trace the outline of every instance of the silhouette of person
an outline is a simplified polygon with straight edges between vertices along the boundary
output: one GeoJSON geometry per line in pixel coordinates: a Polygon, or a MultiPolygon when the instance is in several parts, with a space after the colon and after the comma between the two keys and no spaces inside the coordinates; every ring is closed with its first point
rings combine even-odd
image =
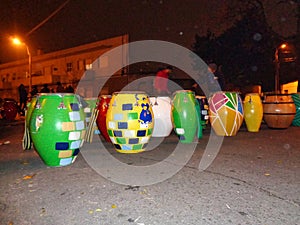
{"type": "Polygon", "coordinates": [[[41,88],[41,93],[50,93],[50,89],[49,89],[47,84],[44,84],[42,90],[41,88]]]}
{"type": "Polygon", "coordinates": [[[156,90],[159,95],[169,95],[170,93],[169,89],[168,88],[168,81],[169,75],[172,71],[172,67],[170,66],[167,67],[158,71],[154,80],[153,86],[155,90],[156,90]]]}
{"type": "Polygon", "coordinates": [[[20,108],[20,114],[23,115],[25,114],[25,110],[27,101],[27,92],[24,85],[23,84],[19,84],[21,85],[18,87],[19,94],[20,108]]]}

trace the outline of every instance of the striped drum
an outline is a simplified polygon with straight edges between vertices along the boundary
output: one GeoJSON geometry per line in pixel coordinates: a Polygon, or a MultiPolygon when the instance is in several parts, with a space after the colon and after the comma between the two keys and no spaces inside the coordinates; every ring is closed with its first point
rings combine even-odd
{"type": "Polygon", "coordinates": [[[241,99],[239,94],[235,92],[216,92],[209,100],[209,106],[210,122],[213,129],[217,135],[222,136],[235,136],[237,132],[242,124],[244,116],[243,107],[241,99]]]}
{"type": "Polygon", "coordinates": [[[292,94],[292,96],[296,109],[296,114],[292,123],[293,126],[300,126],[300,92],[296,94],[292,94]]]}
{"type": "Polygon", "coordinates": [[[79,148],[83,145],[85,132],[85,116],[78,95],[72,94],[64,94],[62,93],[58,94],[52,93],[50,94],[41,94],[37,96],[36,104],[31,116],[29,130],[30,128],[30,134],[35,148],[46,165],[51,166],[65,166],[74,162],[79,152],[79,148]]]}
{"type": "Polygon", "coordinates": [[[276,128],[283,129],[287,128],[291,125],[296,113],[296,110],[295,105],[291,96],[292,95],[286,94],[270,94],[265,96],[265,98],[263,102],[263,117],[269,128],[276,128]]]}
{"type": "Polygon", "coordinates": [[[148,95],[144,92],[129,92],[117,92],[113,93],[107,113],[106,121],[107,129],[109,136],[117,151],[123,153],[136,153],[144,151],[149,141],[152,134],[154,125],[153,120],[153,114],[151,105],[149,99],[148,95]]]}

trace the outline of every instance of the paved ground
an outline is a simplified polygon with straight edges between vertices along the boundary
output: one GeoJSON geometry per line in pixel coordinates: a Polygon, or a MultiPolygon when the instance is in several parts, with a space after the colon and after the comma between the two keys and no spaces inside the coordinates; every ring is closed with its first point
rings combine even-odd
{"type": "MultiPolygon", "coordinates": [[[[0,193],[0,224],[21,225],[64,225],[125,224],[140,225],[211,224],[263,224],[268,225],[279,224],[292,225],[300,224],[300,127],[292,127],[282,130],[269,129],[264,123],[260,132],[256,133],[249,133],[243,125],[236,136],[225,138],[220,151],[217,157],[206,171],[198,171],[198,165],[204,151],[211,129],[204,130],[204,137],[199,142],[193,156],[186,166],[172,177],[160,183],[144,186],[131,186],[118,184],[102,177],[90,167],[81,154],[72,165],[58,168],[51,168],[46,166],[34,150],[23,151],[21,144],[24,128],[22,119],[9,124],[1,119],[0,124],[0,193]]],[[[111,150],[114,157],[124,161],[129,165],[143,165],[156,163],[172,153],[172,146],[177,145],[177,138],[172,134],[156,149],[132,156],[116,153],[110,145],[105,143],[105,147],[111,150]]],[[[89,148],[96,148],[91,143],[89,148]]],[[[158,140],[153,137],[152,142],[158,140]]]]}

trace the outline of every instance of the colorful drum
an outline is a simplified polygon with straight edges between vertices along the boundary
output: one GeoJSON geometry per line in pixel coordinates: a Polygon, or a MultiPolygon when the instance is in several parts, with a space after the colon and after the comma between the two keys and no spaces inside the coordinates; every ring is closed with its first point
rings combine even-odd
{"type": "Polygon", "coordinates": [[[117,151],[123,153],[136,153],[144,151],[149,141],[152,134],[154,125],[153,120],[153,114],[151,105],[149,99],[148,95],[144,92],[131,92],[117,92],[113,93],[111,101],[107,112],[107,116],[106,121],[108,134],[117,151]]]}
{"type": "Polygon", "coordinates": [[[10,100],[8,99],[4,101],[3,106],[4,116],[6,119],[7,120],[11,121],[15,120],[16,117],[18,112],[18,107],[17,103],[13,100],[10,100]]]}
{"type": "Polygon", "coordinates": [[[61,93],[61,94],[52,93],[50,94],[41,94],[37,96],[36,104],[31,116],[29,130],[30,128],[30,134],[35,148],[46,165],[51,166],[65,166],[74,162],[79,152],[79,148],[83,145],[85,133],[85,115],[78,95],[74,94],[61,93]]]}
{"type": "Polygon", "coordinates": [[[292,96],[296,109],[296,114],[292,122],[292,125],[295,126],[300,126],[300,93],[296,93],[298,94],[292,94],[292,96]]]}
{"type": "Polygon", "coordinates": [[[196,100],[199,102],[201,114],[201,124],[203,129],[205,129],[208,123],[209,119],[209,107],[207,98],[204,96],[196,96],[196,100]]]}
{"type": "Polygon", "coordinates": [[[196,109],[196,102],[194,92],[193,92],[189,90],[181,90],[174,92],[173,96],[174,96],[172,103],[172,120],[175,132],[178,136],[181,143],[192,143],[197,135],[198,123],[198,117],[196,109]]]}
{"type": "Polygon", "coordinates": [[[289,127],[292,123],[294,119],[296,113],[296,109],[292,96],[288,94],[270,94],[265,96],[265,98],[263,102],[263,117],[269,128],[275,128],[284,129],[289,127]]]}
{"type": "Polygon", "coordinates": [[[97,108],[99,112],[96,121],[98,128],[99,129],[101,134],[107,142],[111,142],[110,136],[108,134],[107,130],[106,121],[107,113],[111,99],[112,98],[111,95],[101,95],[100,98],[97,108]]]}
{"type": "Polygon", "coordinates": [[[244,115],[242,101],[240,95],[236,92],[216,92],[209,100],[209,110],[210,122],[213,129],[218,136],[235,136],[243,122],[244,115]]]}
{"type": "Polygon", "coordinates": [[[245,95],[245,98],[243,103],[244,111],[244,117],[247,129],[250,132],[257,132],[259,131],[263,116],[263,108],[260,95],[257,93],[249,93],[245,95]]]}
{"type": "Polygon", "coordinates": [[[154,127],[152,135],[152,137],[165,137],[169,136],[172,131],[173,127],[171,114],[171,110],[172,106],[171,105],[171,101],[170,97],[166,96],[160,96],[158,97],[150,97],[150,101],[151,103],[154,116],[154,127]]]}

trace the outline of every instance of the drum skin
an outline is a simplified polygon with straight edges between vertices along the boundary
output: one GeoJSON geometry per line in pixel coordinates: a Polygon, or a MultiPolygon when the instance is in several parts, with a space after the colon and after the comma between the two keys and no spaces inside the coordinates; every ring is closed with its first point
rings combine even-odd
{"type": "Polygon", "coordinates": [[[289,127],[292,123],[296,114],[296,109],[292,96],[289,94],[270,94],[265,96],[265,98],[263,102],[263,116],[264,120],[268,126],[270,128],[281,129],[285,129],[289,127]]]}
{"type": "Polygon", "coordinates": [[[153,130],[152,137],[165,137],[169,136],[172,131],[173,127],[172,120],[171,111],[172,107],[171,102],[171,98],[167,96],[159,96],[157,97],[150,97],[150,103],[151,101],[152,108],[154,115],[154,128],[153,130]]]}
{"type": "Polygon", "coordinates": [[[111,140],[108,134],[107,130],[106,121],[107,113],[112,96],[110,95],[101,95],[100,98],[99,103],[97,107],[99,111],[98,116],[96,122],[101,134],[107,142],[111,142],[111,140]]]}
{"type": "Polygon", "coordinates": [[[31,137],[35,148],[44,162],[48,166],[65,166],[74,162],[79,152],[79,148],[83,145],[86,128],[85,125],[85,115],[82,107],[78,99],[78,96],[74,94],[55,94],[41,94],[37,96],[36,104],[31,116],[29,127],[31,137]]]}
{"type": "Polygon", "coordinates": [[[243,106],[240,95],[236,92],[215,92],[209,100],[209,108],[210,122],[213,129],[218,136],[235,136],[243,122],[244,116],[243,106]]]}
{"type": "Polygon", "coordinates": [[[263,108],[261,98],[259,94],[257,93],[247,93],[245,96],[244,103],[243,101],[244,111],[244,118],[248,132],[258,132],[260,128],[263,116],[263,108]]]}
{"type": "Polygon", "coordinates": [[[199,120],[197,114],[196,105],[194,92],[187,90],[181,90],[174,92],[173,96],[172,107],[172,119],[175,132],[179,138],[180,143],[192,143],[198,135],[197,131],[199,120]]]}
{"type": "Polygon", "coordinates": [[[149,99],[148,95],[144,92],[135,92],[126,91],[122,92],[114,92],[107,112],[106,122],[107,128],[108,133],[113,144],[116,150],[121,153],[138,153],[146,150],[146,148],[152,135],[154,125],[154,121],[152,108],[149,99]]]}

